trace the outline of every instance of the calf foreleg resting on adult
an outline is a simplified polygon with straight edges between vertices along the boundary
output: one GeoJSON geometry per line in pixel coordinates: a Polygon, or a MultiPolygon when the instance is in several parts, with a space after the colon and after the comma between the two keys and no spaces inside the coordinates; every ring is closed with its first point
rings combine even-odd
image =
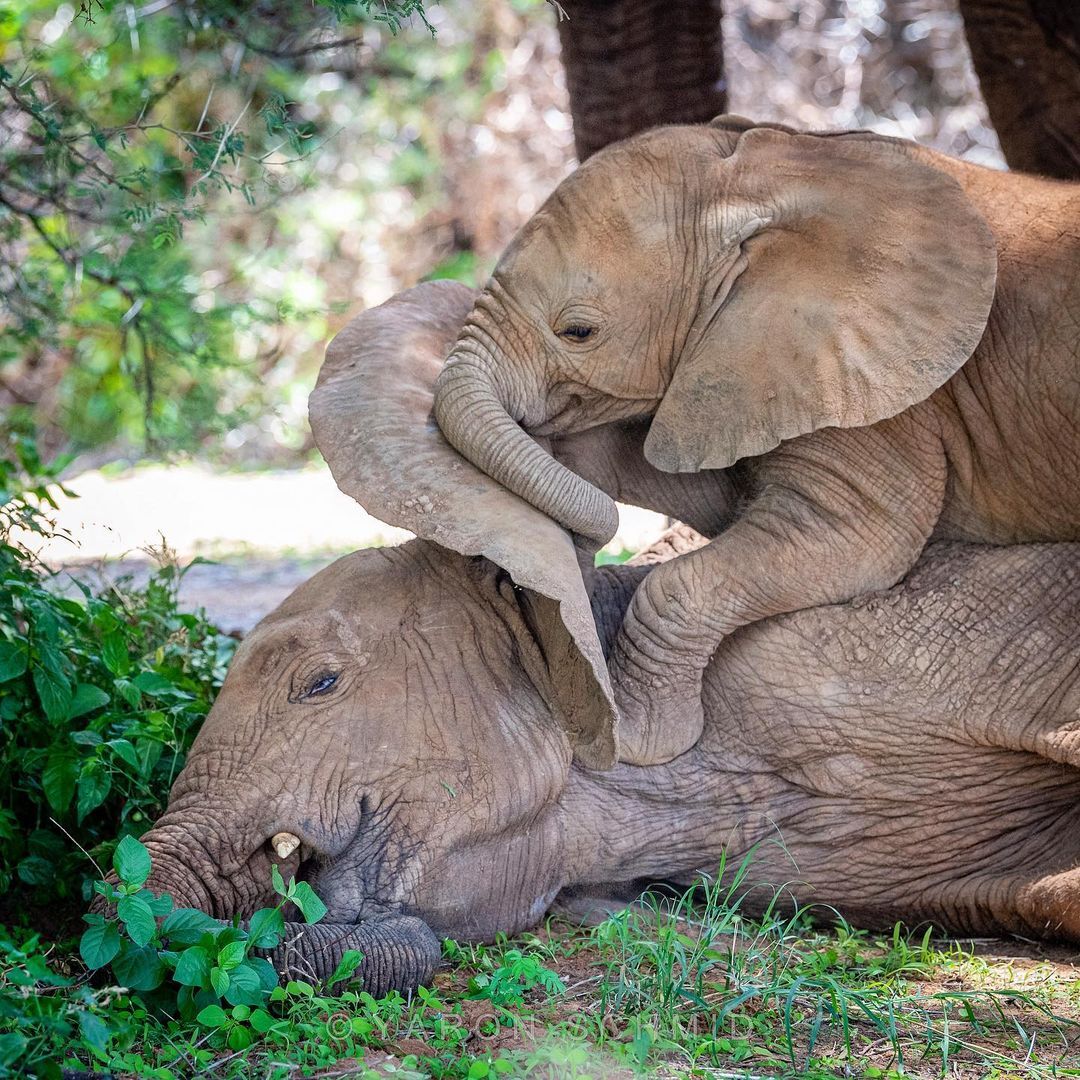
{"type": "Polygon", "coordinates": [[[939,516],[945,489],[945,463],[937,443],[910,418],[901,417],[864,429],[825,429],[787,444],[761,460],[751,480],[749,504],[736,522],[707,545],[656,567],[637,588],[617,639],[610,665],[621,719],[622,760],[638,765],[669,761],[696,744],[702,730],[701,675],[720,642],[740,626],[789,611],[838,602],[895,584],[915,563],[939,516]]]}

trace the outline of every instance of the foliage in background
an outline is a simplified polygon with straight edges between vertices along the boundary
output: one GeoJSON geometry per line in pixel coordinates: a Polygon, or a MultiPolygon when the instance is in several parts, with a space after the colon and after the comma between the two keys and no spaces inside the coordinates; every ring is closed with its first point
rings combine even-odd
{"type": "Polygon", "coordinates": [[[277,323],[314,316],[321,296],[292,294],[285,274],[273,289],[260,288],[258,256],[233,262],[226,247],[252,206],[267,214],[310,176],[306,156],[335,132],[327,110],[297,107],[296,95],[312,100],[309,72],[321,57],[364,45],[374,78],[416,80],[417,73],[407,51],[388,52],[378,26],[396,32],[412,19],[430,28],[420,0],[325,0],[319,5],[213,0],[139,4],[92,0],[79,7],[42,0],[0,1],[0,178],[0,375],[11,399],[49,408],[78,448],[124,437],[155,449],[189,447],[234,425],[259,402],[258,388],[277,323]]]}
{"type": "Polygon", "coordinates": [[[142,589],[115,586],[98,595],[82,584],[78,600],[59,596],[51,572],[20,547],[11,532],[14,526],[50,532],[48,483],[56,473],[40,464],[31,435],[15,432],[0,449],[0,894],[10,912],[28,899],[38,904],[85,900],[92,866],[63,831],[101,860],[119,836],[144,832],[160,812],[186,751],[221,682],[235,644],[197,615],[179,611],[176,593],[183,571],[168,565],[157,571],[142,589]]]}

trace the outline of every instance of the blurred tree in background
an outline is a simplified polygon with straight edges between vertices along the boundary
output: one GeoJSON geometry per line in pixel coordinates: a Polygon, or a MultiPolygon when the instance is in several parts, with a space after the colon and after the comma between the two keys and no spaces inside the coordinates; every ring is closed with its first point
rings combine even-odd
{"type": "MultiPolygon", "coordinates": [[[[324,262],[337,233],[369,246],[383,241],[379,228],[357,232],[356,219],[381,213],[392,222],[402,202],[422,203],[438,185],[431,149],[440,143],[427,102],[438,95],[466,120],[497,79],[502,61],[496,48],[483,48],[484,18],[473,19],[468,37],[454,28],[438,35],[420,0],[327,0],[317,5],[234,0],[91,0],[80,7],[41,0],[0,3],[0,288],[3,298],[0,388],[9,402],[33,408],[47,446],[192,449],[229,431],[234,445],[264,433],[272,397],[289,398],[290,387],[274,377],[285,350],[302,355],[327,334],[326,281],[308,270],[313,256],[324,262]],[[303,196],[325,182],[327,168],[338,174],[316,205],[303,196]]],[[[459,234],[449,245],[459,252],[441,272],[471,276],[470,239],[459,234]]],[[[370,252],[342,252],[356,266],[380,261],[370,252]]],[[[419,244],[429,266],[439,262],[439,244],[419,244]]],[[[280,424],[278,442],[291,442],[280,424]]]]}

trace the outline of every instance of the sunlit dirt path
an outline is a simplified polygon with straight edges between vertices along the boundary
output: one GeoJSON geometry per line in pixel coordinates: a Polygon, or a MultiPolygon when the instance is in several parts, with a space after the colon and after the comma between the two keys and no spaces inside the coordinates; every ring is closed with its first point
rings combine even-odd
{"type": "MultiPolygon", "coordinates": [[[[402,543],[410,534],[377,521],[336,488],[325,465],[282,471],[216,473],[200,465],[152,465],[114,474],[104,471],[90,471],[64,483],[78,498],[58,497],[57,523],[71,538],[56,537],[43,543],[28,538],[45,563],[90,581],[132,574],[137,582],[143,580],[165,547],[183,564],[197,557],[216,560],[214,565],[194,565],[184,578],[180,596],[186,607],[205,607],[212,620],[228,631],[246,631],[300,583],[337,556],[357,548],[402,543]]],[[[608,551],[638,550],[664,531],[665,518],[637,508],[620,507],[621,526],[608,551]]]]}

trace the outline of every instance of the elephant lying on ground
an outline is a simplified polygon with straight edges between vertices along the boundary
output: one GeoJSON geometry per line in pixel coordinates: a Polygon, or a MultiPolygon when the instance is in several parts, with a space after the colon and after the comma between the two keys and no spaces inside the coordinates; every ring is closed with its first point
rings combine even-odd
{"type": "MultiPolygon", "coordinates": [[[[645,566],[582,569],[568,533],[458,457],[430,417],[433,378],[472,295],[462,287],[429,284],[356,319],[333,344],[312,403],[313,430],[342,487],[380,515],[428,538],[343,557],[299,588],[245,639],[159,822],[144,839],[154,858],[152,885],[218,915],[246,914],[267,900],[271,863],[309,880],[330,909],[325,923],[298,931],[275,961],[288,973],[325,975],[347,947],[365,951],[361,975],[374,993],[429,978],[439,956],[436,934],[478,940],[532,926],[560,896],[577,909],[645,878],[687,883],[770,837],[752,862],[752,885],[801,879],[800,898],[826,903],[867,924],[928,920],[955,932],[1057,935],[1080,941],[1080,544],[933,548],[902,585],[855,603],[803,611],[749,626],[724,642],[704,676],[705,728],[697,747],[672,763],[647,767],[620,764],[603,660],[645,566]]],[[[600,483],[613,455],[638,453],[618,469],[642,499],[708,526],[698,500],[714,507],[725,488],[723,474],[672,479],[640,461],[640,431],[599,431],[565,450],[600,483]]],[[[686,547],[680,533],[655,559],[686,547]]]]}

